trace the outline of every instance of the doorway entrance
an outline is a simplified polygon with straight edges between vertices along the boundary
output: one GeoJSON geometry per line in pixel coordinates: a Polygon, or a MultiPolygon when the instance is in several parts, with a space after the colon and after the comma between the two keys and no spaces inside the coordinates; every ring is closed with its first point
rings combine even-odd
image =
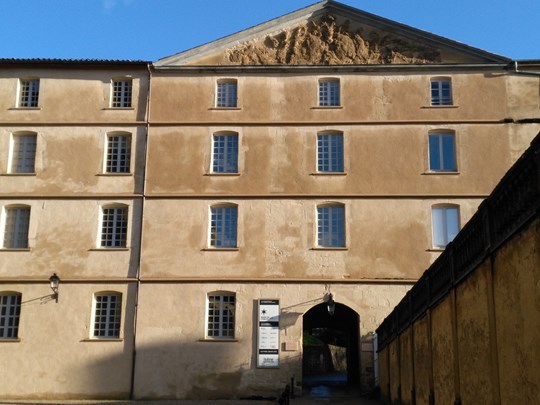
{"type": "Polygon", "coordinates": [[[326,303],[321,303],[304,314],[303,319],[303,356],[302,360],[303,376],[303,386],[316,386],[322,384],[329,386],[348,385],[359,386],[359,315],[352,309],[342,304],[336,303],[334,314],[329,316],[326,303]]]}

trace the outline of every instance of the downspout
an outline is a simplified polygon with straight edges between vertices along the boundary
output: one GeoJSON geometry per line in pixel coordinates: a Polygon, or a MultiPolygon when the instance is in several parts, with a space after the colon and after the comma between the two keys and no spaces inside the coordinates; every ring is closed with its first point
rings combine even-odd
{"type": "Polygon", "coordinates": [[[147,63],[148,79],[148,85],[146,103],[145,125],[146,129],[144,139],[144,158],[142,166],[142,193],[140,207],[140,221],[139,244],[138,261],[136,277],[136,281],[135,302],[133,318],[133,340],[132,363],[131,375],[130,394],[129,396],[130,400],[134,400],[136,362],[137,348],[136,350],[137,327],[138,303],[140,287],[142,249],[143,233],[144,210],[146,191],[146,175],[148,155],[148,142],[150,111],[151,74],[151,62],[147,63]]]}

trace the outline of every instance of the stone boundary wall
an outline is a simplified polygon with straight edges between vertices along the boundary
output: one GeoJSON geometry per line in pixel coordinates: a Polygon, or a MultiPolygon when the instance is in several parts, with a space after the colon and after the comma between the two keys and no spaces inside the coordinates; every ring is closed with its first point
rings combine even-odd
{"type": "Polygon", "coordinates": [[[377,330],[379,346],[379,383],[382,397],[388,404],[502,404],[535,403],[540,397],[540,277],[540,133],[533,141],[530,147],[509,171],[464,228],[403,299],[377,330]]]}

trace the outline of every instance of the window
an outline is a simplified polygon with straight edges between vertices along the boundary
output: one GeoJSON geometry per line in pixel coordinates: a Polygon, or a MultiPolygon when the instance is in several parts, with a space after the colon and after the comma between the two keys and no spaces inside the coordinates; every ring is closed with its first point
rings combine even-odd
{"type": "Polygon", "coordinates": [[[213,141],[212,172],[215,173],[238,173],[238,134],[213,134],[213,141]]]}
{"type": "Polygon", "coordinates": [[[237,107],[237,80],[221,80],[217,82],[216,103],[216,107],[237,107]]]}
{"type": "Polygon", "coordinates": [[[317,139],[317,147],[318,159],[317,168],[318,172],[331,172],[340,173],[344,171],[343,144],[343,136],[339,133],[333,133],[331,134],[318,134],[317,139]]]}
{"type": "Polygon", "coordinates": [[[101,246],[101,247],[108,248],[125,248],[127,239],[128,211],[127,207],[103,207],[102,212],[101,246]]]}
{"type": "Polygon", "coordinates": [[[18,331],[20,314],[21,304],[21,294],[0,294],[0,339],[18,339],[18,331]]]}
{"type": "Polygon", "coordinates": [[[20,82],[19,104],[18,107],[38,107],[39,91],[39,79],[21,79],[20,82]]]}
{"type": "Polygon", "coordinates": [[[433,244],[437,248],[443,248],[447,246],[447,244],[451,242],[458,233],[460,229],[459,212],[459,206],[434,206],[432,209],[433,244]]]}
{"type": "Polygon", "coordinates": [[[132,106],[132,80],[126,79],[120,80],[113,80],[112,85],[112,100],[111,106],[114,108],[128,108],[132,106]]]}
{"type": "Polygon", "coordinates": [[[235,317],[235,295],[231,293],[212,293],[208,295],[207,330],[207,337],[209,338],[234,339],[235,317]]]}
{"type": "Polygon", "coordinates": [[[433,133],[428,135],[429,141],[429,170],[437,172],[453,172],[457,171],[455,148],[455,136],[451,133],[433,133]]]}
{"type": "Polygon", "coordinates": [[[211,208],[210,235],[210,246],[217,248],[233,248],[237,247],[237,206],[216,206],[211,208]]]}
{"type": "Polygon", "coordinates": [[[28,234],[30,218],[30,207],[7,207],[5,209],[3,247],[9,249],[24,249],[28,248],[28,234]]]}
{"type": "Polygon", "coordinates": [[[35,173],[35,161],[36,151],[37,135],[34,133],[25,133],[23,134],[14,134],[12,138],[11,163],[10,164],[10,173],[35,173]]]}
{"type": "Polygon", "coordinates": [[[116,339],[120,338],[122,295],[119,293],[99,293],[94,296],[94,312],[92,334],[94,338],[116,339]]]}
{"type": "Polygon", "coordinates": [[[440,79],[431,79],[431,105],[435,106],[440,105],[453,105],[452,96],[451,80],[447,78],[442,78],[440,79]]]}
{"type": "Polygon", "coordinates": [[[317,241],[319,247],[345,247],[345,210],[343,205],[326,205],[317,207],[318,218],[317,225],[317,241]]]}
{"type": "Polygon", "coordinates": [[[131,135],[111,134],[107,136],[107,145],[106,168],[106,173],[130,173],[131,135]]]}
{"type": "Polygon", "coordinates": [[[319,81],[319,106],[340,106],[340,84],[339,80],[335,79],[323,79],[319,81]]]}

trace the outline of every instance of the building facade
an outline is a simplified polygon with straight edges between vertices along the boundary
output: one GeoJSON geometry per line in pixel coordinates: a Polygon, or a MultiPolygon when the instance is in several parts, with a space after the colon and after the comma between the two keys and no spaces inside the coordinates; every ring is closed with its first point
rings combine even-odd
{"type": "Polygon", "coordinates": [[[10,371],[0,389],[0,398],[229,398],[275,394],[291,383],[298,387],[331,375],[368,390],[375,385],[373,332],[455,235],[540,129],[539,64],[534,61],[517,62],[368,14],[333,1],[324,1],[242,32],[152,63],[120,61],[3,60],[0,66],[0,203],[1,207],[0,292],[1,313],[0,358],[10,371]],[[53,273],[61,279],[55,296],[48,283],[53,273]]]}

